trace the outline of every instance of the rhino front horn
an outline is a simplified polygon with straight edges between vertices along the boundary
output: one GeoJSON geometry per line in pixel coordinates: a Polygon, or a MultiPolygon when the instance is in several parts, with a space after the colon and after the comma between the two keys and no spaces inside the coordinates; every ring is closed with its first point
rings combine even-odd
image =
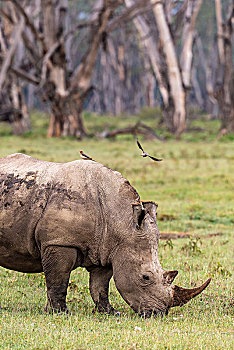
{"type": "Polygon", "coordinates": [[[186,289],[175,285],[172,287],[173,289],[172,307],[178,306],[182,306],[183,305],[193,298],[195,297],[203,291],[209,284],[211,280],[211,278],[209,278],[206,282],[199,287],[198,287],[191,289],[186,289]]]}

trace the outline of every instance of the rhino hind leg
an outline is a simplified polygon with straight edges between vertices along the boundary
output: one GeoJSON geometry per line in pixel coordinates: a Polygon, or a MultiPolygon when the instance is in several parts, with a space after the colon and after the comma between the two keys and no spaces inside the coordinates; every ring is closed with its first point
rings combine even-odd
{"type": "Polygon", "coordinates": [[[69,247],[49,246],[45,250],[42,256],[42,262],[43,270],[45,275],[47,288],[47,295],[48,303],[47,301],[46,311],[63,312],[69,312],[66,305],[66,301],[67,289],[69,281],[70,274],[72,270],[75,266],[77,262],[77,249],[69,247]]]}
{"type": "Polygon", "coordinates": [[[109,283],[111,278],[113,274],[112,268],[110,267],[96,267],[88,270],[90,272],[89,287],[92,298],[95,304],[95,311],[97,311],[101,313],[105,313],[118,315],[119,313],[110,305],[109,300],[108,294],[109,290],[109,283]]]}

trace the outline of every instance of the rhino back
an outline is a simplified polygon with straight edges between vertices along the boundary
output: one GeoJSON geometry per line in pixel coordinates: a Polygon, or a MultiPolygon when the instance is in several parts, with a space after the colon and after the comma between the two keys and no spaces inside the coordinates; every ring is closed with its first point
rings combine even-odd
{"type": "Polygon", "coordinates": [[[84,251],[89,250],[90,258],[95,264],[100,258],[100,250],[103,249],[103,257],[108,254],[107,249],[120,237],[116,237],[116,232],[124,232],[131,223],[132,215],[131,202],[139,201],[139,196],[135,190],[121,174],[105,167],[101,164],[91,161],[82,160],[65,163],[52,163],[38,160],[22,154],[14,154],[0,160],[0,230],[1,240],[6,249],[14,250],[23,255],[28,254],[36,258],[40,258],[41,245],[60,244],[71,246],[75,246],[84,251]]]}
{"type": "Polygon", "coordinates": [[[117,242],[123,239],[128,226],[132,224],[132,208],[131,203],[139,200],[139,195],[124,177],[119,173],[108,168],[97,162],[85,160],[80,160],[58,165],[56,172],[56,180],[45,210],[37,228],[36,238],[41,250],[48,245],[63,245],[76,247],[83,253],[84,259],[83,266],[87,267],[93,264],[106,264],[112,247],[119,243],[117,242]]]}

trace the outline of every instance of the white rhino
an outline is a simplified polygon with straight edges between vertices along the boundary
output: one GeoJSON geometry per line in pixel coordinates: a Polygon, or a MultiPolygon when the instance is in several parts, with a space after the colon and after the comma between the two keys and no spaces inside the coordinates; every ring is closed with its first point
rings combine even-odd
{"type": "Polygon", "coordinates": [[[113,275],[115,284],[122,297],[138,314],[148,317],[152,315],[167,313],[170,307],[182,305],[203,291],[209,283],[209,278],[201,287],[186,289],[171,284],[178,272],[174,271],[164,271],[159,262],[157,253],[159,234],[156,217],[157,205],[153,202],[141,202],[138,193],[121,174],[93,161],[87,160],[80,160],[67,163],[54,163],[38,160],[24,154],[14,154],[0,159],[0,265],[6,268],[18,271],[31,273],[44,272],[47,286],[48,308],[58,311],[67,311],[66,302],[67,288],[71,271],[79,267],[84,267],[90,272],[90,292],[98,311],[110,313],[115,311],[110,304],[108,296],[109,281],[113,275]]]}

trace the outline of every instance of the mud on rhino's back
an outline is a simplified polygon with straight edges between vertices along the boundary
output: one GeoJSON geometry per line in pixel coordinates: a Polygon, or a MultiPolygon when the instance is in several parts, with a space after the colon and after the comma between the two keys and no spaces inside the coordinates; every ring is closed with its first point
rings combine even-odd
{"type": "MultiPolygon", "coordinates": [[[[22,154],[14,154],[0,159],[0,265],[17,270],[26,271],[19,267],[19,258],[16,267],[15,264],[17,253],[20,257],[25,256],[28,261],[31,259],[40,260],[40,254],[35,239],[35,233],[36,229],[43,219],[45,222],[45,212],[53,210],[53,219],[55,214],[59,216],[58,210],[63,209],[63,212],[73,213],[77,217],[78,212],[85,211],[84,216],[89,217],[88,223],[79,221],[79,225],[72,224],[75,227],[81,226],[84,230],[93,231],[94,220],[91,220],[91,215],[97,217],[99,209],[97,198],[97,187],[100,185],[105,196],[105,202],[110,203],[111,213],[116,221],[118,215],[122,222],[123,215],[131,216],[131,203],[138,199],[138,194],[122,176],[121,174],[105,167],[101,164],[91,161],[80,160],[68,163],[54,163],[38,160],[22,154]],[[61,198],[62,207],[59,207],[59,198],[61,198]],[[7,266],[3,260],[10,262],[7,266]],[[118,208],[116,212],[111,209],[118,208]],[[128,205],[125,209],[125,201],[128,205]],[[80,211],[76,209],[80,207],[80,211]]],[[[47,226],[48,220],[43,227],[47,226]]],[[[32,270],[29,265],[28,271],[32,270]]],[[[41,265],[36,269],[40,270],[41,265]]],[[[70,227],[68,231],[72,231],[70,227]]]]}
{"type": "Polygon", "coordinates": [[[43,180],[43,175],[48,167],[47,162],[40,162],[28,156],[20,154],[14,154],[0,159],[0,264],[4,267],[20,271],[31,272],[41,271],[40,255],[35,243],[34,236],[34,230],[42,212],[46,202],[47,190],[40,185],[43,180]]]}

